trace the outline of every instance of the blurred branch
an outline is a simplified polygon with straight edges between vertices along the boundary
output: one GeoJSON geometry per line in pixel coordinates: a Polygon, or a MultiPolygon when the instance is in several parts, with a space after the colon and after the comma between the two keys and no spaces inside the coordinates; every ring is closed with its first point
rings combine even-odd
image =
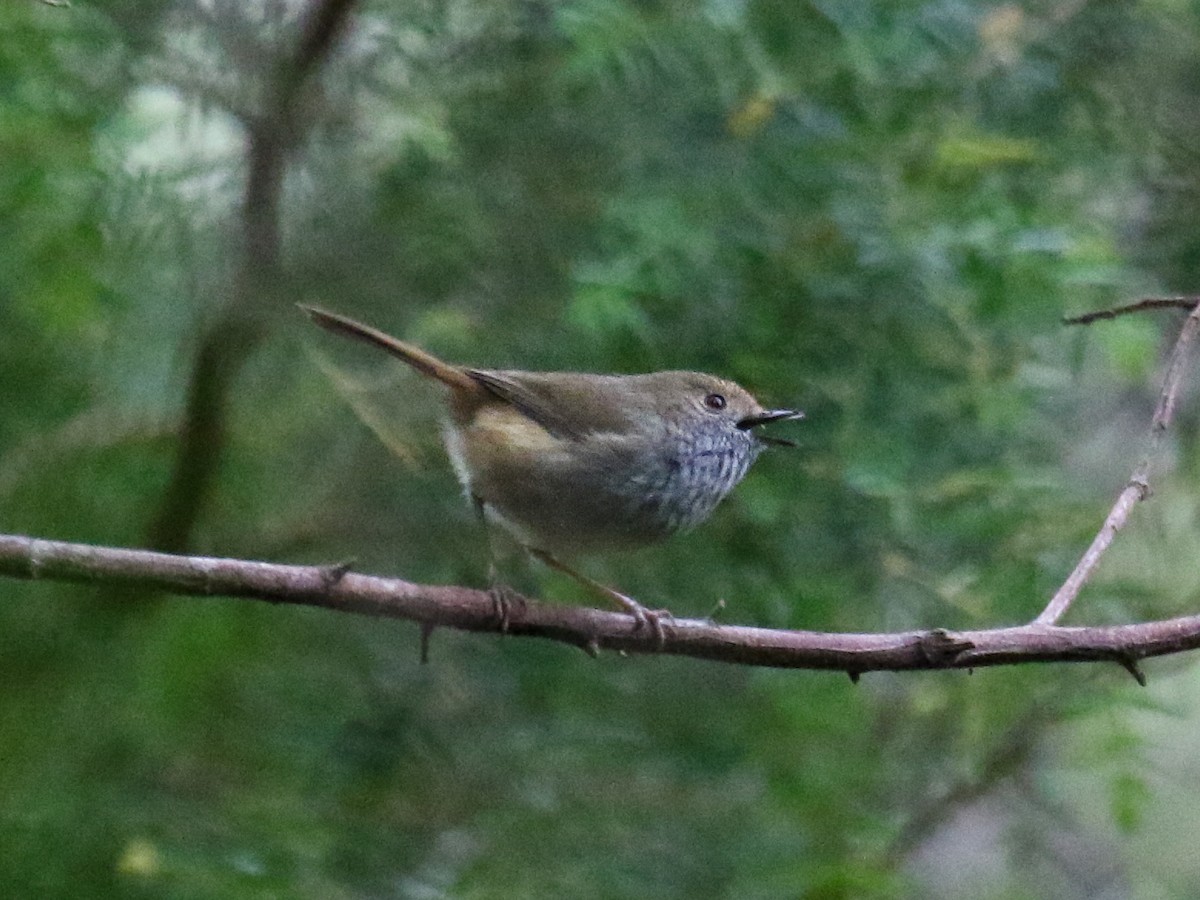
{"type": "MultiPolygon", "coordinates": [[[[954,632],[940,630],[863,634],[810,632],[718,625],[702,620],[664,618],[662,643],[649,629],[638,629],[629,615],[516,597],[510,607],[506,634],[551,639],[595,652],[602,649],[642,653],[662,653],[746,665],[847,671],[853,677],[874,670],[963,669],[1016,663],[1116,661],[1137,674],[1137,660],[1200,648],[1200,615],[1120,626],[1072,627],[1032,624],[1007,628],[954,632]]],[[[490,592],[458,586],[433,586],[351,573],[341,566],[317,567],[165,554],[149,551],[112,548],[0,535],[0,575],[16,578],[139,587],[192,596],[222,596],[310,606],[420,623],[425,632],[441,626],[475,632],[502,632],[490,592]]]]}
{"type": "Polygon", "coordinates": [[[289,68],[283,72],[279,93],[281,102],[277,106],[287,105],[299,90],[304,80],[329,54],[334,44],[345,27],[356,0],[317,0],[309,8],[301,26],[301,35],[289,68]]]}
{"type": "Polygon", "coordinates": [[[189,379],[179,449],[171,476],[146,537],[151,547],[180,553],[186,549],[217,470],[226,439],[229,400],[238,370],[266,334],[265,302],[277,281],[280,264],[280,201],[288,153],[304,132],[296,114],[297,100],[306,81],[330,53],[347,22],[355,0],[314,0],[301,19],[295,50],[279,66],[261,110],[243,121],[247,131],[247,177],[242,207],[242,252],[231,295],[219,314],[203,333],[189,379]]]}
{"type": "Polygon", "coordinates": [[[893,867],[900,865],[941,828],[951,821],[957,813],[988,795],[1002,782],[1027,765],[1042,735],[1041,726],[1049,717],[1047,705],[1035,704],[991,746],[973,775],[958,780],[934,798],[928,799],[905,821],[887,849],[886,856],[893,867]]]}
{"type": "Polygon", "coordinates": [[[1186,305],[1191,311],[1182,328],[1170,355],[1163,384],[1151,423],[1145,452],[1095,538],[1074,569],[1035,621],[1039,625],[1051,625],[1059,621],[1069,608],[1119,531],[1125,524],[1134,506],[1150,495],[1149,478],[1152,464],[1160,453],[1163,437],[1172,420],[1191,345],[1200,326],[1200,306],[1196,297],[1163,298],[1147,298],[1126,306],[1068,319],[1067,323],[1085,324],[1143,310],[1186,305]]]}
{"type": "Polygon", "coordinates": [[[104,406],[95,406],[87,409],[48,431],[32,433],[0,456],[0,504],[4,503],[19,486],[28,473],[38,467],[55,466],[73,454],[102,451],[128,444],[168,442],[177,432],[174,424],[147,417],[134,416],[104,406]]]}

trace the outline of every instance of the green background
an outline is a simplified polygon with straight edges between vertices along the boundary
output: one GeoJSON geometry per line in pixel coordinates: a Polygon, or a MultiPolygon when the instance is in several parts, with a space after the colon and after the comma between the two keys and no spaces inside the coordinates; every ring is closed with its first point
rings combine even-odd
{"type": "MultiPolygon", "coordinates": [[[[1180,314],[1166,312],[1071,330],[1061,316],[1198,286],[1200,8],[1186,3],[758,2],[371,2],[354,9],[344,38],[297,95],[279,209],[251,208],[248,221],[278,225],[279,258],[255,256],[245,229],[247,148],[296,43],[296,10],[286,4],[10,1],[0,6],[0,532],[287,562],[355,560],[358,570],[428,582],[485,584],[484,544],[439,446],[437,390],[391,362],[317,332],[292,305],[313,302],[369,321],[457,361],[486,367],[630,372],[687,367],[734,377],[771,405],[806,408],[796,451],[768,453],[707,525],[660,548],[587,561],[586,571],[657,607],[759,626],[854,631],[993,627],[1032,619],[1075,562],[1137,460],[1180,314]],[[187,514],[170,500],[191,383],[217,391],[215,424],[200,443],[218,463],[187,514]],[[218,375],[195,377],[206,352],[218,375]]],[[[307,609],[11,581],[0,584],[0,893],[14,897],[322,898],[393,897],[1188,897],[1200,892],[1195,745],[1200,677],[1190,656],[1149,662],[1147,691],[1116,666],[1024,666],[974,672],[845,675],[761,670],[672,658],[600,656],[533,641],[439,631],[422,667],[416,626],[307,609]]],[[[1196,612],[1200,596],[1197,410],[1187,390],[1154,488],[1071,613],[1070,624],[1135,621],[1196,612]]],[[[518,586],[567,603],[588,600],[560,576],[516,565],[518,586]]]]}

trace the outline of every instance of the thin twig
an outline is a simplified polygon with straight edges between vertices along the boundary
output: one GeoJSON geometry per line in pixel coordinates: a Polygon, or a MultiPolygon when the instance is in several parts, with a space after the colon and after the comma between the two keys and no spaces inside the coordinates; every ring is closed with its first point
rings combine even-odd
{"type": "MultiPolygon", "coordinates": [[[[676,618],[664,622],[662,641],[627,614],[525,599],[512,608],[506,634],[515,637],[541,637],[596,652],[604,649],[632,653],[677,655],[728,663],[770,667],[833,670],[856,674],[876,670],[960,669],[1033,662],[1128,661],[1200,649],[1200,615],[1130,625],[1086,627],[1028,625],[976,631],[949,632],[942,630],[866,634],[774,630],[754,627],[716,625],[705,620],[676,618]]],[[[329,566],[293,566],[241,560],[186,556],[34,539],[22,536],[0,536],[0,577],[129,586],[203,598],[223,596],[320,607],[336,611],[415,621],[425,629],[440,627],[499,634],[501,627],[490,591],[456,586],[432,586],[347,572],[331,580],[329,566]]]]}
{"type": "Polygon", "coordinates": [[[1178,296],[1166,298],[1144,298],[1127,305],[1108,309],[1095,311],[1072,317],[1064,317],[1062,321],[1067,325],[1086,325],[1097,321],[1114,319],[1126,315],[1148,310],[1168,308],[1176,308],[1190,310],[1194,309],[1200,301],[1200,297],[1194,296],[1178,296]]]}
{"type": "MultiPolygon", "coordinates": [[[[1170,355],[1162,387],[1150,426],[1145,452],[1095,538],[1074,569],[1034,622],[1039,625],[1052,625],[1058,622],[1070,607],[1120,529],[1124,526],[1134,506],[1150,494],[1149,479],[1152,466],[1160,454],[1164,435],[1172,420],[1180,388],[1187,365],[1191,345],[1200,326],[1200,306],[1192,297],[1190,307],[1192,311],[1186,319],[1170,355]]],[[[1153,300],[1145,299],[1129,306],[1094,314],[1090,322],[1102,318],[1112,318],[1125,312],[1180,304],[1183,298],[1153,300]]]]}

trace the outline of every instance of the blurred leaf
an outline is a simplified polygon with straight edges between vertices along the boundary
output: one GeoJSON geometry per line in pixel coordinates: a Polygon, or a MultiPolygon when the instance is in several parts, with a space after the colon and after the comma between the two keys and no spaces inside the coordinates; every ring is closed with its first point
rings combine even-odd
{"type": "MultiPolygon", "coordinates": [[[[793,2],[466,2],[363,7],[330,61],[297,98],[278,221],[283,252],[261,343],[229,390],[220,463],[195,534],[198,552],[311,562],[355,558],[356,568],[430,582],[487,584],[488,549],[439,446],[440,390],[366,348],[328,343],[291,305],[318,301],[473,366],[604,371],[703,369],[739,380],[768,402],[805,407],[809,418],[779,429],[801,447],[768,454],[705,526],[655,548],[579,561],[587,573],[675,611],[740,624],[849,631],[1002,625],[1032,619],[1087,545],[1134,461],[1179,317],[1165,313],[1064,330],[1060,317],[1166,290],[1196,291],[1197,11],[1176,5],[793,2]]],[[[1194,816],[1192,660],[1150,661],[1151,690],[1136,689],[1115,665],[846,676],[583,654],[537,642],[438,632],[426,667],[412,625],[215,599],[145,601],[126,592],[10,583],[0,613],[0,808],[0,881],[12,896],[299,897],[453,896],[752,897],[1189,895],[1200,873],[1186,843],[1194,816]]],[[[238,295],[249,126],[262,128],[264,87],[295,41],[298,5],[127,0],[57,9],[32,0],[0,8],[0,529],[139,546],[172,469],[200,337],[238,295]]],[[[1197,598],[1196,415],[1182,398],[1172,460],[1071,614],[1084,623],[1189,613],[1197,598]]],[[[559,602],[592,602],[565,580],[513,561],[517,586],[559,602]]]]}

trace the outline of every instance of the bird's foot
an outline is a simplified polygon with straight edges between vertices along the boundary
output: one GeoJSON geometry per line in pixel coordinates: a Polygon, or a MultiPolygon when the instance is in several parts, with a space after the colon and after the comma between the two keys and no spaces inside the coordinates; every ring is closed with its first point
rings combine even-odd
{"type": "Polygon", "coordinates": [[[501,582],[493,580],[488,589],[497,623],[501,634],[507,634],[511,625],[513,609],[523,611],[525,607],[524,598],[514,590],[501,582]]]}
{"type": "Polygon", "coordinates": [[[635,632],[647,628],[654,637],[657,648],[661,649],[665,643],[665,633],[662,622],[663,618],[674,622],[674,616],[667,610],[650,610],[632,598],[577,571],[562,562],[546,551],[530,547],[526,547],[528,552],[551,568],[566,574],[597,594],[604,597],[619,606],[635,620],[635,632]]]}
{"type": "Polygon", "coordinates": [[[661,649],[665,644],[666,635],[663,625],[663,620],[674,621],[673,614],[667,609],[651,610],[629,596],[609,588],[605,592],[621,606],[635,620],[635,631],[647,628],[654,638],[657,648],[661,649]]]}

